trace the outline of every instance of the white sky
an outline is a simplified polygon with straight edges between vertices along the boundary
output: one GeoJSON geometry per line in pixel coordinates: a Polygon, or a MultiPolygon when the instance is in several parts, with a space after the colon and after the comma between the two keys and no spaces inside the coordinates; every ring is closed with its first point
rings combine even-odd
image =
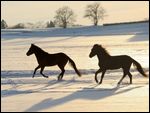
{"type": "MultiPolygon", "coordinates": [[[[9,25],[13,25],[22,22],[29,22],[36,23],[34,22],[44,21],[53,20],[54,14],[55,16],[55,11],[59,8],[63,6],[68,6],[73,9],[75,13],[77,16],[76,20],[77,20],[76,24],[87,25],[91,25],[92,23],[91,21],[86,18],[83,18],[84,13],[86,5],[95,2],[93,1],[2,1],[1,4],[1,18],[5,20],[8,24],[9,25]]],[[[107,13],[108,16],[101,23],[123,22],[124,21],[135,21],[142,20],[146,18],[149,18],[149,1],[101,1],[102,6],[106,9],[107,13]]]]}

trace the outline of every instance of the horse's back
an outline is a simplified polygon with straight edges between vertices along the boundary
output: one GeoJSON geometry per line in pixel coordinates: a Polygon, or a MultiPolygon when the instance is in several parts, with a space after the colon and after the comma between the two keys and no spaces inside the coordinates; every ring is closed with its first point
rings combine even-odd
{"type": "Polygon", "coordinates": [[[131,59],[131,57],[127,55],[119,55],[117,56],[112,56],[113,59],[118,59],[116,60],[121,59],[131,59]]]}
{"type": "Polygon", "coordinates": [[[50,54],[51,56],[59,58],[68,58],[68,57],[65,53],[61,52],[60,53],[50,54]]]}
{"type": "Polygon", "coordinates": [[[131,60],[132,58],[130,56],[126,55],[121,55],[117,56],[112,56],[111,55],[110,60],[108,60],[106,64],[104,65],[106,65],[108,69],[118,69],[123,67],[127,65],[130,65],[132,63],[131,60]]]}
{"type": "Polygon", "coordinates": [[[68,57],[65,53],[59,52],[61,53],[50,54],[50,60],[56,60],[58,62],[63,62],[66,61],[64,62],[68,61],[68,57]]]}
{"type": "Polygon", "coordinates": [[[132,59],[130,56],[126,55],[121,55],[117,56],[111,56],[111,60],[109,61],[116,63],[122,63],[127,62],[131,62],[131,58],[132,59]]]}

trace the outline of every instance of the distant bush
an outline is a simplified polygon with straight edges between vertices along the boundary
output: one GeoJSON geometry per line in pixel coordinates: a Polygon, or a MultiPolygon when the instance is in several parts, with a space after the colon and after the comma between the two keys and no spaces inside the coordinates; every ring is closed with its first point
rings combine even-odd
{"type": "Polygon", "coordinates": [[[26,26],[22,23],[20,23],[12,27],[10,28],[12,29],[24,29],[25,27],[26,26]]]}
{"type": "Polygon", "coordinates": [[[55,27],[55,23],[51,21],[49,22],[47,22],[47,28],[55,27]]]}
{"type": "Polygon", "coordinates": [[[2,19],[1,22],[1,29],[6,29],[8,26],[5,20],[2,19]]]}

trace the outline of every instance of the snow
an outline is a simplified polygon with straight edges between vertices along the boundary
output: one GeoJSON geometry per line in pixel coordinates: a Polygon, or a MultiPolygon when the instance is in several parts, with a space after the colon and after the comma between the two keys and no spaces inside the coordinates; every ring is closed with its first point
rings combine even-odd
{"type": "Polygon", "coordinates": [[[147,74],[149,74],[149,23],[138,23],[140,24],[135,24],[91,27],[72,28],[64,29],[59,28],[45,29],[29,29],[21,30],[23,29],[11,30],[13,29],[5,30],[1,30],[1,101],[1,105],[2,111],[149,111],[149,79],[142,77],[132,65],[131,72],[133,75],[133,84],[129,86],[129,79],[127,76],[123,81],[123,82],[119,87],[117,84],[123,74],[121,69],[110,71],[109,69],[106,73],[102,85],[97,85],[94,80],[94,73],[99,69],[98,64],[98,60],[95,56],[92,59],[88,57],[92,47],[95,43],[101,44],[105,47],[111,55],[120,55],[125,54],[130,56],[139,62],[142,66],[147,74]],[[57,79],[57,75],[61,72],[57,66],[50,67],[46,67],[44,71],[45,75],[49,75],[49,79],[44,78],[37,72],[34,79],[31,78],[33,71],[37,65],[36,59],[34,55],[30,56],[25,56],[30,46],[32,42],[44,50],[50,53],[64,52],[71,58],[73,59],[77,66],[77,68],[82,72],[82,77],[78,77],[74,70],[68,65],[65,67],[66,71],[63,80],[58,82],[57,79]]]}
{"type": "Polygon", "coordinates": [[[138,34],[148,34],[149,32],[149,23],[147,22],[143,23],[122,25],[102,26],[87,26],[72,28],[62,29],[64,28],[58,28],[40,29],[12,29],[2,30],[2,37],[12,38],[15,37],[15,38],[17,37],[19,38],[24,37],[28,38],[33,37],[65,37],[82,36],[90,36],[109,35],[121,35],[138,34]]]}

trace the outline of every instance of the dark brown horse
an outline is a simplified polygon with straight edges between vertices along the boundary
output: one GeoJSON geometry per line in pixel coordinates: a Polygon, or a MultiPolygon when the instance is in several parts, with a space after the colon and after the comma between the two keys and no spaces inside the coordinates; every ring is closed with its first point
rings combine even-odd
{"type": "Polygon", "coordinates": [[[25,54],[28,56],[32,54],[35,54],[36,57],[39,65],[35,68],[34,72],[32,77],[34,77],[35,74],[37,69],[41,68],[41,71],[40,72],[43,76],[44,77],[48,78],[48,76],[47,76],[42,73],[46,65],[47,66],[51,66],[58,65],[58,66],[61,70],[62,71],[58,77],[58,80],[61,80],[63,77],[65,70],[64,68],[68,61],[69,61],[69,62],[74,69],[75,71],[78,75],[78,76],[82,76],[81,75],[77,68],[76,67],[76,66],[73,60],[66,55],[67,54],[62,53],[50,54],[46,52],[37,46],[33,44],[31,44],[31,46],[27,53],[25,54]]]}
{"type": "Polygon", "coordinates": [[[127,74],[128,75],[130,79],[130,84],[132,84],[132,75],[129,71],[132,63],[136,66],[138,71],[144,76],[147,77],[147,76],[143,70],[140,64],[132,58],[129,56],[125,55],[115,56],[111,56],[104,47],[100,46],[102,45],[95,44],[93,47],[89,56],[91,58],[96,55],[97,55],[97,56],[99,60],[99,65],[100,69],[95,73],[95,81],[98,83],[97,77],[98,73],[102,72],[101,80],[100,80],[99,84],[101,84],[105,73],[106,71],[106,70],[110,69],[110,70],[122,68],[124,73],[123,76],[118,83],[119,85],[127,74]]]}

